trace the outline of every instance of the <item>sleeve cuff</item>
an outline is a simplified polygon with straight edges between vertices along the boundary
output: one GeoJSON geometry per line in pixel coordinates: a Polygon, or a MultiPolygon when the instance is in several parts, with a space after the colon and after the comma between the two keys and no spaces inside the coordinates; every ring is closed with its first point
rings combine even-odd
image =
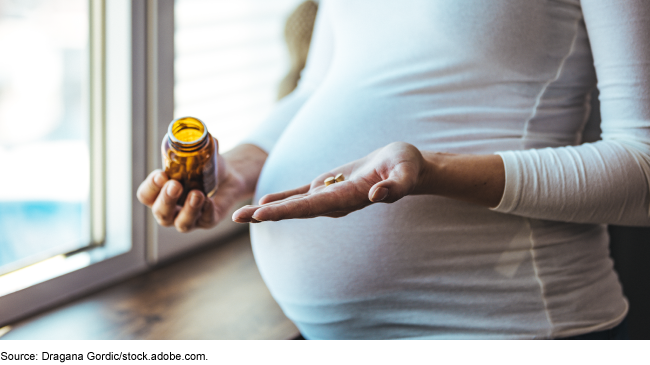
{"type": "Polygon", "coordinates": [[[500,202],[496,207],[490,208],[491,210],[503,213],[508,213],[512,212],[516,209],[520,199],[519,199],[521,187],[521,177],[522,171],[515,152],[513,151],[507,151],[505,152],[496,152],[495,154],[500,155],[504,163],[505,175],[505,186],[503,195],[500,202]]]}

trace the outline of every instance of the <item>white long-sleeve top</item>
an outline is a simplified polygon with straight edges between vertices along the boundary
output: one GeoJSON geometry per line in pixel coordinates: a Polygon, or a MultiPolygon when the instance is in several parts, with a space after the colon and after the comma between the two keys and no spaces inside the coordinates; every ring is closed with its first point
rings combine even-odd
{"type": "Polygon", "coordinates": [[[609,256],[606,224],[649,225],[650,126],[650,3],[643,0],[521,1],[499,0],[322,0],[307,65],[298,89],[282,101],[268,119],[246,140],[270,152],[258,184],[256,197],[306,184],[320,174],[395,141],[409,142],[422,150],[501,155],[506,166],[506,187],[501,203],[493,210],[437,196],[409,196],[393,204],[376,204],[341,219],[322,218],[263,223],[252,226],[253,249],[261,273],[275,299],[307,338],[556,338],[612,328],[624,318],[628,307],[609,256]],[[582,144],[582,133],[589,114],[589,96],[597,82],[600,93],[602,141],[582,144]]]}

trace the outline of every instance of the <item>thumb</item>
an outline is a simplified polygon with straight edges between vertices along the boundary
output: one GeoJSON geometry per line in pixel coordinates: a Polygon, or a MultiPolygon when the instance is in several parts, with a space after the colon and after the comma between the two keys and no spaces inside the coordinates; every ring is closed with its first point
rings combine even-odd
{"type": "Polygon", "coordinates": [[[408,168],[403,167],[403,165],[399,165],[392,170],[388,178],[377,183],[370,188],[368,195],[369,200],[373,202],[379,202],[392,203],[409,194],[412,190],[417,180],[417,173],[408,168]]]}

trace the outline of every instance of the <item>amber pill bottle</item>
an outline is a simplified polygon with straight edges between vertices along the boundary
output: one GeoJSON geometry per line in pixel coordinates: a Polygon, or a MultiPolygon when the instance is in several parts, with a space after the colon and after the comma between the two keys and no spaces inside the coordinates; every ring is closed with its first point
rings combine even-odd
{"type": "Polygon", "coordinates": [[[218,189],[218,179],[217,174],[218,170],[217,161],[218,146],[217,142],[210,134],[202,121],[193,117],[184,117],[173,120],[170,124],[162,143],[162,155],[165,172],[169,178],[179,181],[183,187],[183,192],[178,201],[177,205],[183,205],[188,193],[194,189],[202,191],[207,197],[211,197],[218,189]]]}

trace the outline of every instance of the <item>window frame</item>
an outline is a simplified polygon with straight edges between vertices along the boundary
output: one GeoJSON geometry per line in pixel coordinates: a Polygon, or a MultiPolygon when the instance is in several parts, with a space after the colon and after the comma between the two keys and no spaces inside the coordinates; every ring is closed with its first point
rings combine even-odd
{"type": "MultiPolygon", "coordinates": [[[[247,225],[237,224],[226,219],[213,229],[195,231],[190,234],[180,234],[173,228],[159,227],[148,208],[138,202],[135,196],[137,188],[150,171],[161,167],[160,143],[174,114],[174,0],[122,0],[130,10],[130,120],[130,141],[114,129],[115,116],[111,115],[113,108],[106,85],[112,81],[111,64],[106,62],[107,37],[111,36],[103,26],[99,35],[95,32],[90,35],[95,43],[89,50],[94,57],[101,55],[101,60],[91,60],[91,160],[92,186],[91,190],[92,212],[92,240],[89,248],[68,254],[56,270],[48,271],[40,282],[16,291],[0,296],[0,327],[82,296],[148,270],[161,263],[205,245],[218,243],[248,229],[247,225]],[[115,183],[120,183],[114,175],[120,166],[107,151],[107,147],[125,144],[130,143],[129,189],[130,193],[130,224],[130,250],[117,254],[114,245],[122,246],[128,242],[115,242],[117,236],[112,233],[111,220],[116,214],[111,208],[115,183]],[[81,254],[88,263],[75,266],[74,261],[78,262],[81,254]],[[96,45],[99,41],[102,49],[98,51],[96,45]]],[[[107,0],[89,0],[91,6],[102,9],[102,14],[110,13],[107,0]]],[[[103,24],[108,24],[104,19],[97,19],[97,11],[90,14],[96,26],[98,20],[103,24]]],[[[46,261],[34,265],[35,270],[40,265],[46,261]]]]}
{"type": "MultiPolygon", "coordinates": [[[[169,123],[174,119],[174,88],[175,84],[174,67],[175,52],[174,41],[175,22],[174,13],[175,0],[147,0],[148,16],[147,28],[148,60],[148,72],[147,95],[148,101],[147,114],[148,146],[147,171],[162,168],[161,142],[167,131],[169,123]]],[[[157,224],[150,212],[147,216],[147,260],[150,265],[155,265],[169,260],[179,255],[206,245],[222,241],[248,229],[248,224],[237,224],[226,218],[215,227],[208,230],[195,230],[190,234],[177,232],[174,227],[163,227],[157,224]]],[[[249,201],[243,201],[236,205],[238,209],[249,201]]],[[[234,213],[234,208],[227,217],[234,213]]]]}
{"type": "MultiPolygon", "coordinates": [[[[51,277],[38,283],[0,297],[0,326],[4,326],[20,319],[79,297],[93,291],[147,270],[145,249],[146,233],[146,210],[134,197],[136,188],[146,176],[146,130],[146,35],[147,9],[145,1],[126,1],[122,3],[130,12],[130,45],[128,45],[130,74],[130,98],[126,113],[130,114],[130,136],[125,137],[103,123],[106,118],[106,111],[111,107],[110,96],[103,92],[99,99],[92,102],[91,122],[95,130],[93,143],[100,143],[101,150],[93,152],[93,174],[100,179],[103,186],[95,198],[97,210],[102,218],[98,235],[94,235],[93,241],[104,241],[102,245],[66,255],[63,266],[49,273],[51,277]],[[111,191],[111,174],[121,161],[106,155],[104,146],[124,144],[130,145],[130,171],[121,170],[117,175],[121,177],[130,176],[130,181],[126,182],[131,196],[128,214],[123,215],[130,218],[126,232],[120,232],[124,237],[129,236],[130,242],[130,249],[124,253],[116,254],[115,246],[123,246],[129,242],[122,242],[119,234],[112,234],[111,229],[125,228],[111,223],[110,212],[106,212],[103,202],[106,191],[111,191]],[[80,255],[85,255],[89,263],[80,268],[70,265],[80,255]],[[106,227],[106,240],[102,239],[104,233],[102,226],[106,227]]],[[[101,65],[99,73],[96,66],[91,77],[94,81],[93,89],[106,90],[106,53],[99,51],[103,58],[94,66],[101,65]],[[97,85],[98,80],[102,85],[97,85]]],[[[96,11],[89,15],[95,17],[97,8],[103,9],[101,14],[107,14],[110,10],[104,11],[107,0],[90,0],[90,4],[96,11]]],[[[104,30],[99,38],[104,51],[107,46],[104,30]]],[[[112,7],[118,2],[111,2],[112,7]]],[[[102,20],[102,26],[107,23],[102,20]]],[[[19,271],[6,275],[13,275],[19,271]]]]}
{"type": "MultiPolygon", "coordinates": [[[[111,65],[106,62],[107,30],[103,28],[100,36],[93,34],[96,42],[101,41],[103,50],[92,55],[101,55],[101,60],[90,61],[95,70],[91,72],[91,101],[92,179],[95,190],[91,195],[94,218],[91,247],[66,255],[63,267],[46,273],[45,279],[31,286],[0,296],[0,327],[73,300],[148,270],[160,263],[202,246],[218,243],[248,229],[247,225],[236,224],[227,219],[211,230],[196,230],[190,234],[180,234],[173,228],[165,228],[158,225],[148,208],[136,201],[136,190],[149,172],[161,166],[160,142],[165,134],[174,112],[174,0],[122,0],[130,10],[130,123],[130,140],[111,129],[110,115],[113,109],[105,83],[112,82],[111,65]],[[115,254],[115,236],[111,231],[111,208],[113,197],[110,192],[117,181],[113,175],[120,167],[106,150],[107,146],[123,145],[130,143],[130,187],[130,225],[130,250],[115,254]],[[86,255],[90,261],[80,267],[70,263],[81,255],[86,255]]],[[[91,6],[102,9],[102,14],[111,13],[106,7],[108,0],[89,0],[91,6]]],[[[103,26],[108,22],[100,18],[103,26]]]]}

